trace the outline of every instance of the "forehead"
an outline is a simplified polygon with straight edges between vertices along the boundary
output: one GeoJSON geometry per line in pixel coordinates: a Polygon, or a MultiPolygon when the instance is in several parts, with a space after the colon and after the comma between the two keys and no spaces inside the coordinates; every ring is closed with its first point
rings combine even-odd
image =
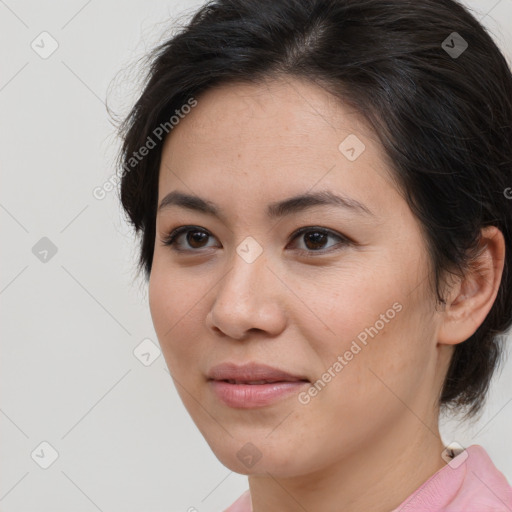
{"type": "Polygon", "coordinates": [[[238,197],[251,196],[269,201],[315,189],[329,189],[342,191],[362,201],[375,202],[373,189],[391,186],[385,155],[376,135],[354,109],[344,104],[319,86],[306,81],[287,79],[268,81],[263,84],[229,83],[209,90],[197,97],[197,105],[172,129],[163,146],[159,182],[159,200],[173,188],[186,189],[202,196],[221,191],[238,197]]]}
{"type": "MultiPolygon", "coordinates": [[[[261,145],[268,147],[285,145],[299,148],[309,141],[314,141],[318,144],[318,130],[322,130],[322,137],[327,130],[336,133],[336,138],[344,133],[348,134],[357,132],[361,137],[375,139],[375,135],[358,112],[321,87],[309,81],[289,78],[269,80],[259,83],[234,82],[215,87],[206,91],[197,98],[198,105],[173,129],[168,139],[179,139],[178,143],[194,141],[203,145],[215,144],[221,141],[228,145],[235,140],[243,140],[246,147],[249,141],[255,146],[261,145]]],[[[326,139],[326,144],[333,142],[326,139]]]]}

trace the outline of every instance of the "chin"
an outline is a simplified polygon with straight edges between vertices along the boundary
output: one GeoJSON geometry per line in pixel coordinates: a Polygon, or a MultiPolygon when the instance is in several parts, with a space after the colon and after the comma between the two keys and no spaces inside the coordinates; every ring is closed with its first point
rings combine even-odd
{"type": "Polygon", "coordinates": [[[296,450],[289,446],[289,438],[286,444],[276,439],[277,444],[265,438],[257,439],[249,435],[243,440],[231,438],[226,434],[222,443],[211,442],[207,441],[214,454],[221,463],[230,470],[243,475],[270,474],[275,477],[285,478],[295,476],[307,472],[300,469],[304,465],[298,460],[296,450]]]}

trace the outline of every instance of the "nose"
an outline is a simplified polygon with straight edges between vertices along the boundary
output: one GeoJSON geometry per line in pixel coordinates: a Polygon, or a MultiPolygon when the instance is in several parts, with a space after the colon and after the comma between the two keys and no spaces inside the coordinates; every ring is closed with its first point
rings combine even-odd
{"type": "Polygon", "coordinates": [[[254,261],[250,263],[246,261],[236,253],[231,264],[231,268],[226,272],[219,282],[215,299],[206,319],[207,327],[215,332],[237,340],[247,339],[252,331],[264,331],[268,337],[278,336],[286,326],[285,298],[286,288],[272,270],[268,266],[267,258],[262,254],[254,261]]]}

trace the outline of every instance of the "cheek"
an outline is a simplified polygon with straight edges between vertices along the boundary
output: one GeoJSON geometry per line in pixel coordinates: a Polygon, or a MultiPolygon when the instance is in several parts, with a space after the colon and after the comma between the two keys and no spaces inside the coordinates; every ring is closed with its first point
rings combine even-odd
{"type": "Polygon", "coordinates": [[[165,325],[168,329],[171,325],[171,318],[175,309],[174,296],[170,276],[159,271],[159,266],[154,261],[151,273],[148,288],[148,293],[149,307],[154,327],[159,339],[160,343],[164,342],[165,325]]]}
{"type": "Polygon", "coordinates": [[[363,404],[374,403],[378,410],[381,398],[399,401],[390,390],[396,390],[397,396],[412,397],[427,369],[434,335],[427,300],[420,286],[411,293],[411,275],[390,271],[389,266],[386,272],[362,272],[350,278],[338,280],[333,293],[333,281],[325,285],[324,291],[315,296],[324,298],[315,303],[316,310],[325,312],[319,315],[328,327],[320,337],[308,324],[302,323],[304,337],[312,341],[311,347],[320,363],[316,368],[316,378],[320,379],[318,396],[323,395],[318,402],[334,400],[342,408],[358,408],[363,404]],[[329,388],[331,392],[324,392],[324,388],[329,388]]]}
{"type": "Polygon", "coordinates": [[[200,296],[194,293],[190,283],[184,282],[184,274],[176,270],[168,269],[164,272],[160,271],[158,264],[153,266],[150,278],[148,291],[149,305],[152,320],[164,357],[171,372],[178,375],[189,361],[196,359],[197,355],[200,351],[199,344],[201,323],[198,318],[201,307],[200,296]]]}
{"type": "MultiPolygon", "coordinates": [[[[422,366],[423,349],[417,339],[411,339],[417,333],[406,316],[408,312],[405,307],[377,333],[369,334],[365,345],[356,336],[365,330],[354,319],[347,329],[347,337],[323,346],[321,371],[313,385],[317,394],[308,401],[302,400],[297,418],[302,424],[302,429],[308,432],[322,432],[323,437],[340,439],[339,450],[345,450],[360,445],[394,423],[404,412],[406,405],[414,410],[414,404],[425,378],[426,366],[422,366]]],[[[372,316],[371,327],[375,322],[372,316]]],[[[330,455],[325,453],[327,460],[330,455]]]]}

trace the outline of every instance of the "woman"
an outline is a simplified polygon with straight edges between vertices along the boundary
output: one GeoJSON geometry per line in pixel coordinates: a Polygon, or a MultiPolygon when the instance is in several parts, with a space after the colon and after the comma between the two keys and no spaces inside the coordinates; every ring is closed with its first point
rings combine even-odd
{"type": "Polygon", "coordinates": [[[147,82],[137,103],[121,127],[121,200],[130,222],[142,236],[139,265],[148,281],[151,316],[165,359],[183,403],[218,459],[232,471],[249,475],[249,489],[227,510],[234,511],[500,511],[512,510],[512,488],[480,445],[446,447],[439,434],[440,411],[465,412],[467,420],[481,411],[492,375],[500,362],[505,334],[512,322],[512,204],[509,199],[512,182],[512,76],[503,55],[476,19],[454,0],[218,0],[206,4],[180,32],[154,50],[147,82]]]}

